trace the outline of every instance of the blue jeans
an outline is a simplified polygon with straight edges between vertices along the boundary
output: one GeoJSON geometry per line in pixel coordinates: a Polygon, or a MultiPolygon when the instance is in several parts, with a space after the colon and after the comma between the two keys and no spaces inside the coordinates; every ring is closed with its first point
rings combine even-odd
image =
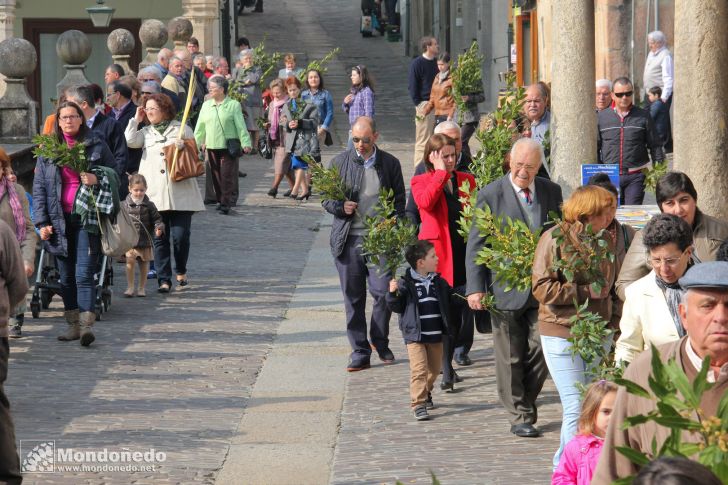
{"type": "Polygon", "coordinates": [[[94,275],[97,270],[101,251],[100,235],[92,234],[83,229],[79,216],[65,215],[66,227],[65,234],[67,241],[68,256],[56,258],[60,276],[61,295],[63,300],[65,310],[73,310],[77,309],[81,312],[95,312],[96,285],[94,275]]]}
{"type": "Polygon", "coordinates": [[[172,250],[174,251],[175,271],[177,275],[184,275],[188,272],[186,266],[189,255],[192,211],[160,211],[164,224],[164,234],[160,237],[154,237],[154,254],[157,277],[159,284],[172,282],[172,250]],[[170,246],[170,236],[172,241],[170,246]]]}
{"type": "MultiPolygon", "coordinates": [[[[562,404],[563,412],[560,440],[560,445],[553,459],[553,468],[557,467],[564,448],[577,432],[577,424],[581,409],[581,395],[575,383],[586,385],[591,381],[591,377],[587,372],[587,366],[580,356],[576,355],[572,357],[570,350],[572,344],[566,339],[558,337],[541,335],[542,349],[549,372],[555,384],[562,404]]],[[[611,345],[610,339],[605,345],[611,345]]],[[[598,365],[598,361],[593,364],[598,365]]]]}

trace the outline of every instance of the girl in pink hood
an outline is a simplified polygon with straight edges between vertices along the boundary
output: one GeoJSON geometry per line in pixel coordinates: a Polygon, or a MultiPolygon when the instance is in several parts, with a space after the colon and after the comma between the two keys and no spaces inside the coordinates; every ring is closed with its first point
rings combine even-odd
{"type": "Polygon", "coordinates": [[[617,386],[613,383],[605,380],[601,380],[592,384],[585,395],[578,424],[578,434],[566,445],[560,459],[559,464],[552,477],[552,485],[590,485],[604,442],[604,438],[614,405],[617,390],[617,386]]]}

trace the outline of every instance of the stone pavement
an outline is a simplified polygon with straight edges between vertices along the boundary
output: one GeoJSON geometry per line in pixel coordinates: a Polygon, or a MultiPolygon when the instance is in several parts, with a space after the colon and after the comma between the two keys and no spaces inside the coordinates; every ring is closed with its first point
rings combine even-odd
{"type": "MultiPolygon", "coordinates": [[[[167,455],[154,471],[129,473],[74,471],[26,475],[25,483],[126,483],[313,484],[334,483],[429,483],[428,470],[435,472],[443,483],[547,483],[551,457],[558,443],[560,405],[550,380],[541,398],[540,421],[545,437],[529,441],[509,435],[507,420],[496,399],[490,338],[478,336],[472,355],[476,365],[459,371],[466,379],[454,394],[435,393],[435,420],[415,423],[408,410],[408,368],[396,321],[392,321],[392,347],[399,361],[385,368],[374,359],[372,369],[354,375],[344,372],[349,350],[343,330],[344,317],[338,281],[328,247],[330,220],[315,198],[305,203],[266,197],[272,175],[269,161],[249,156],[242,161],[249,177],[241,179],[241,200],[234,216],[222,217],[210,209],[193,217],[190,288],[164,296],[150,290],[148,298],[123,299],[124,269],[117,264],[112,308],[97,325],[97,341],[88,349],[54,339],[63,328],[57,300],[38,320],[26,319],[25,338],[11,342],[10,376],[6,387],[24,453],[39,440],[55,440],[56,447],[76,450],[145,451],[151,447],[167,455]]],[[[334,98],[337,145],[346,142],[348,123],[339,106],[349,87],[349,66],[365,63],[377,78],[377,121],[381,134],[379,146],[401,158],[407,181],[412,171],[413,110],[405,87],[408,62],[397,45],[380,38],[362,39],[358,33],[359,3],[346,0],[267,0],[264,14],[248,14],[241,19],[242,32],[255,44],[265,37],[270,49],[300,54],[300,66],[338,46],[342,55],[330,65],[325,81],[334,98]]],[[[336,147],[323,154],[325,159],[335,154],[336,147]]]]}

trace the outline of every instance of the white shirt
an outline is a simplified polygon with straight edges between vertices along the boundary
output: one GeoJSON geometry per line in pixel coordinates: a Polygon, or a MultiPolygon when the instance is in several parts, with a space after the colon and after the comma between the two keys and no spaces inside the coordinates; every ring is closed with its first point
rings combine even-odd
{"type": "MultiPolygon", "coordinates": [[[[691,364],[692,364],[696,371],[700,371],[702,367],[702,360],[692,348],[692,344],[689,337],[686,343],[686,353],[689,360],[691,364]]],[[[715,373],[712,369],[709,369],[707,375],[707,380],[710,384],[716,382],[716,378],[715,373]]],[[[728,367],[724,366],[722,367],[721,372],[728,371],[728,367]]]]}
{"type": "MultiPolygon", "coordinates": [[[[524,190],[514,183],[513,178],[512,179],[513,174],[509,172],[509,180],[511,183],[515,192],[522,202],[527,205],[527,199],[525,195],[524,190]]],[[[532,202],[535,198],[535,177],[527,188],[530,190],[530,196],[532,202]]]]}

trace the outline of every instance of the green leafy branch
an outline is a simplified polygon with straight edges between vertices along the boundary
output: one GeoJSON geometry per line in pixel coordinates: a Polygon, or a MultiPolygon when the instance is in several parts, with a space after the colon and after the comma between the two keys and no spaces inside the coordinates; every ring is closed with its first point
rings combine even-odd
{"type": "Polygon", "coordinates": [[[330,200],[343,202],[349,200],[348,195],[348,190],[340,175],[338,168],[335,165],[330,168],[325,168],[323,164],[315,161],[310,155],[303,155],[301,158],[309,165],[315,189],[320,195],[323,200],[330,200]]]}
{"type": "Polygon", "coordinates": [[[452,70],[453,94],[454,100],[460,114],[458,122],[462,122],[462,115],[467,109],[466,103],[462,98],[473,93],[477,93],[483,90],[482,79],[482,66],[484,57],[480,55],[477,41],[473,41],[467,51],[459,55],[456,64],[452,70]]]}
{"type": "Polygon", "coordinates": [[[68,167],[79,173],[88,172],[89,166],[85,152],[85,144],[81,142],[76,143],[73,147],[69,147],[65,141],[60,141],[54,134],[44,135],[38,134],[31,140],[36,146],[33,150],[33,155],[37,158],[42,157],[50,161],[55,165],[59,167],[68,167]]]}
{"type": "Polygon", "coordinates": [[[326,73],[327,69],[326,65],[335,57],[339,54],[341,49],[337,47],[326,54],[322,59],[318,60],[312,60],[307,66],[305,70],[301,71],[298,75],[299,81],[303,84],[305,84],[306,76],[309,71],[313,69],[319,71],[322,75],[326,73]]]}
{"type": "Polygon", "coordinates": [[[667,173],[667,161],[653,163],[652,167],[648,168],[642,169],[642,172],[645,176],[645,190],[651,193],[655,193],[656,189],[656,185],[658,181],[661,177],[667,173]]]}
{"type": "Polygon", "coordinates": [[[506,157],[510,150],[514,140],[518,135],[517,121],[525,101],[525,90],[521,87],[516,87],[515,74],[511,73],[507,77],[507,87],[506,91],[499,101],[498,107],[479,128],[475,135],[482,146],[473,159],[471,170],[476,180],[477,187],[482,188],[505,174],[503,168],[506,157]]]}
{"type": "Polygon", "coordinates": [[[394,193],[392,189],[381,189],[374,216],[364,216],[364,223],[367,230],[362,242],[362,254],[374,265],[390,273],[394,279],[397,269],[405,263],[404,252],[405,248],[417,241],[417,227],[407,219],[397,217],[394,204],[394,193]]]}
{"type": "MultiPolygon", "coordinates": [[[[689,458],[697,457],[697,461],[708,468],[724,483],[728,483],[728,393],[724,393],[718,405],[716,415],[710,416],[701,408],[701,401],[705,392],[713,388],[714,384],[707,382],[707,374],[710,369],[710,357],[706,355],[700,371],[692,383],[680,365],[672,357],[667,363],[663,363],[658,350],[652,344],[651,374],[648,380],[649,391],[631,380],[625,379],[616,379],[616,383],[625,387],[628,393],[647,399],[656,401],[655,409],[648,413],[627,417],[622,426],[625,429],[651,422],[669,429],[670,435],[658,450],[656,440],[652,441],[651,456],[629,447],[616,447],[617,451],[639,466],[645,466],[653,459],[663,456],[678,456],[689,458]],[[682,438],[684,431],[698,438],[697,442],[683,442],[682,438]]],[[[619,479],[615,484],[631,484],[634,476],[619,479]]]]}
{"type": "Polygon", "coordinates": [[[487,266],[494,275],[494,280],[504,286],[505,291],[525,291],[531,289],[533,259],[541,230],[533,232],[527,224],[519,219],[512,219],[506,216],[497,216],[492,213],[489,206],[482,208],[475,208],[472,213],[472,217],[480,236],[485,238],[485,243],[476,256],[475,263],[487,266]]]}
{"type": "Polygon", "coordinates": [[[254,65],[260,66],[262,73],[259,83],[262,89],[267,85],[266,81],[277,66],[283,56],[280,52],[275,52],[269,53],[265,48],[265,37],[253,50],[254,65]]]}
{"type": "Polygon", "coordinates": [[[575,230],[574,225],[565,222],[552,212],[550,216],[556,227],[552,232],[552,236],[559,250],[552,269],[555,272],[560,272],[567,280],[576,284],[584,284],[589,283],[594,293],[600,293],[607,284],[601,266],[604,261],[614,262],[615,257],[606,239],[607,231],[603,229],[595,234],[590,224],[582,226],[582,230],[575,230]]]}

